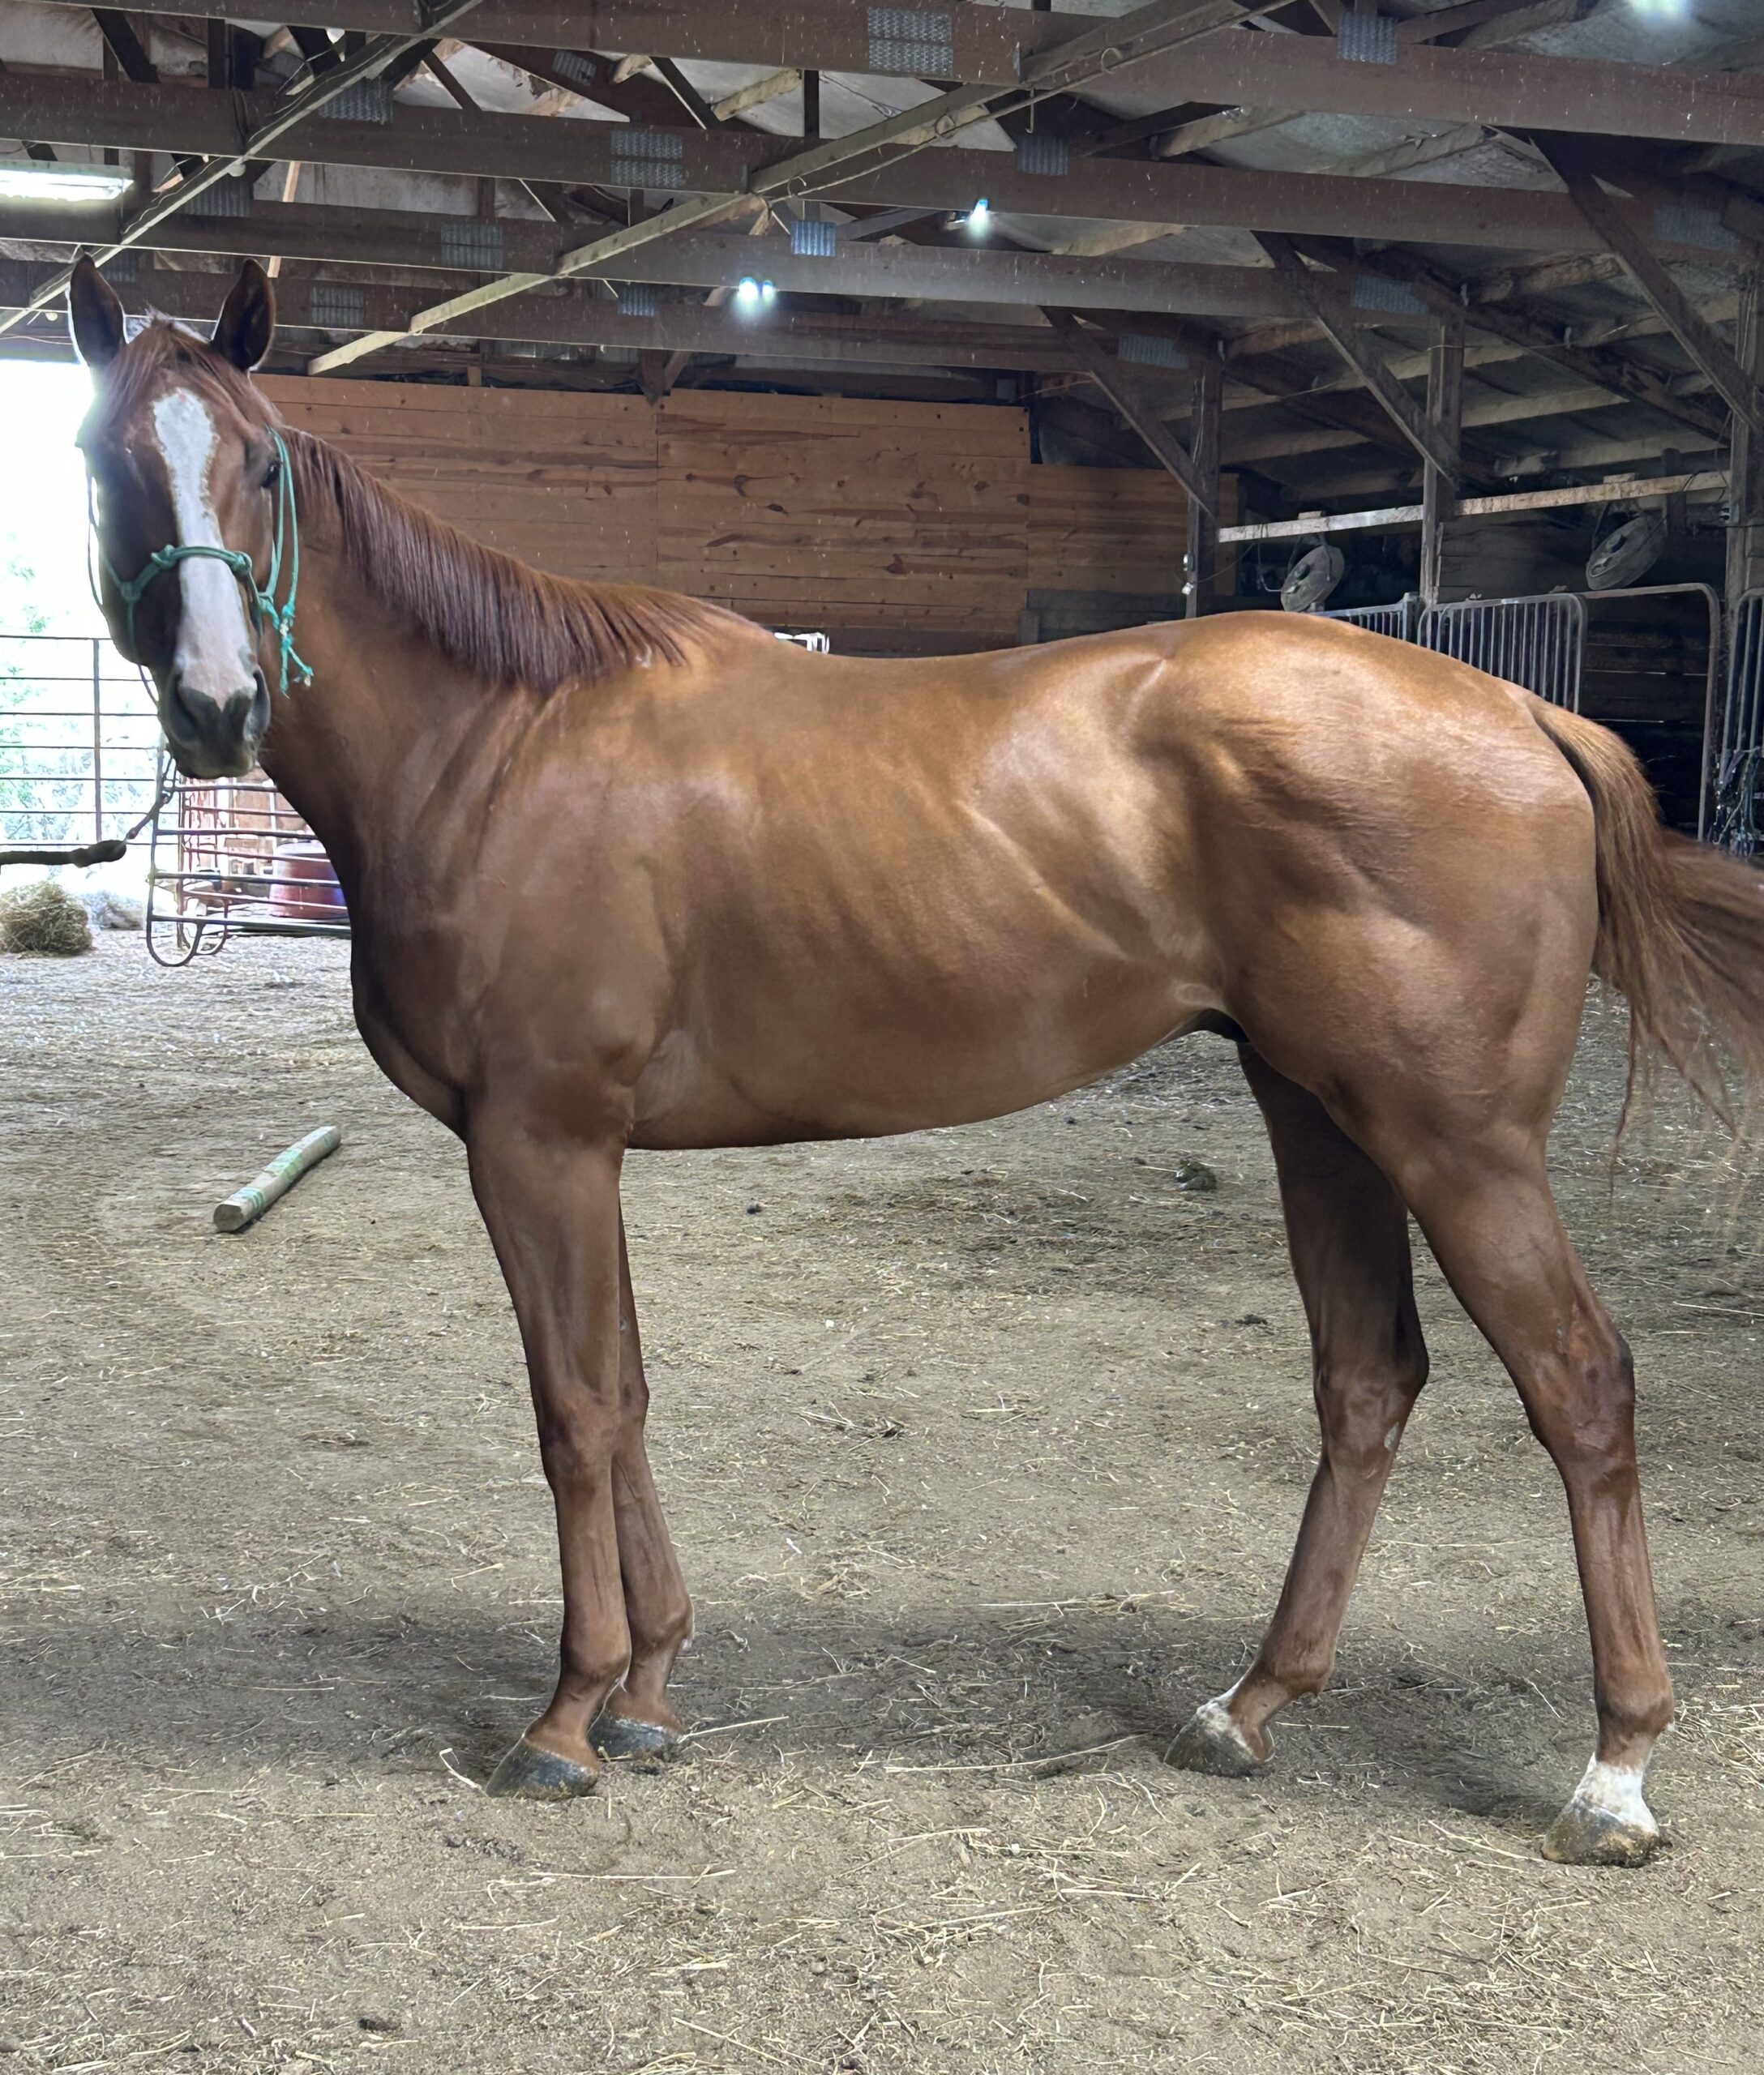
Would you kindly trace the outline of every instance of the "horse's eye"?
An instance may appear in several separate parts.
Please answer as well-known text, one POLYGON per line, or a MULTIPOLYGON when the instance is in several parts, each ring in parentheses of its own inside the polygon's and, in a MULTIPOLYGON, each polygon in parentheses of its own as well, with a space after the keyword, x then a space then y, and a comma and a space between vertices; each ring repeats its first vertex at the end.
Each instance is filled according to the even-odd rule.
POLYGON ((272 459, 268 464, 263 479, 263 486, 266 490, 274 489, 279 480, 280 470, 280 456, 272 459))

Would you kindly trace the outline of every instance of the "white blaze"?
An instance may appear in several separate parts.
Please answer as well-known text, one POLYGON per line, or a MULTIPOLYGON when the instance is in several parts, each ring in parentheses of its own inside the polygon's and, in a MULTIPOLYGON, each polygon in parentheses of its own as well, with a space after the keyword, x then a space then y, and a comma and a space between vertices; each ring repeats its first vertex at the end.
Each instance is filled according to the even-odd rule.
MULTIPOLYGON (((176 566, 182 597, 173 667, 186 697, 206 697, 220 704, 252 683, 257 658, 238 580, 225 563, 208 557, 185 558, 176 566)), ((155 429, 167 471, 180 545, 223 546, 210 494, 208 474, 216 443, 215 426, 206 406, 188 391, 175 391, 160 398, 152 408, 155 429)))

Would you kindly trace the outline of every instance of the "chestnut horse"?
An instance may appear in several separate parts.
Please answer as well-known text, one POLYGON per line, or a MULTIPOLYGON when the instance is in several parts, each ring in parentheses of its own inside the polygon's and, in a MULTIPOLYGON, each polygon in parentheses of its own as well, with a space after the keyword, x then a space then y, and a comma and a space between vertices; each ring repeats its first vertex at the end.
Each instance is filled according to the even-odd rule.
POLYGON ((1428 1363, 1411 1290, 1409 1215, 1509 1371, 1565 1487, 1593 1645, 1597 1751, 1544 1846, 1560 1859, 1636 1863, 1657 1841, 1642 1776, 1672 1709, 1638 1492, 1630 1358, 1557 1218, 1544 1149, 1575 1047, 1590 969, 1627 994, 1638 1055, 1662 1054, 1719 1102, 1715 1039, 1764 1077, 1764 895, 1741 865, 1664 834, 1638 766, 1613 735, 1453 661, 1329 621, 1245 613, 957 659, 885 663, 811 656, 713 606, 656 591, 557 581, 479 546, 393 497, 322 442, 283 429, 247 377, 271 342, 272 290, 249 262, 208 344, 163 322, 126 343, 121 305, 86 262, 71 285, 72 329, 96 391, 81 443, 96 487, 105 609, 119 645, 151 673, 173 759, 193 777, 268 770, 329 851, 353 917, 355 1013, 370 1053, 394 1084, 456 1131, 520 1321, 560 1544, 564 1610, 555 1696, 496 1769, 490 1790, 557 1797, 588 1790, 602 1754, 666 1748, 681 1732, 666 1689, 692 1614, 644 1453, 646 1393, 619 1203, 625 1153, 884 1135, 995 1117, 1060 1095, 1187 1031, 1233 1038, 1273 1140, 1295 1271, 1309 1319, 1323 1448, 1282 1594, 1250 1671, 1175 1737, 1175 1762, 1235 1774, 1267 1761, 1274 1713, 1323 1685, 1377 1506, 1428 1363))

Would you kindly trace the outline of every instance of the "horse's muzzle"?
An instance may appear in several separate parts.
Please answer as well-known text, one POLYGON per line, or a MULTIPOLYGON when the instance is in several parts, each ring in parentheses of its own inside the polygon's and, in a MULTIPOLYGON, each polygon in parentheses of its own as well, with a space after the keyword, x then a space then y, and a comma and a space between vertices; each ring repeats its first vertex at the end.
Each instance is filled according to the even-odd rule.
POLYGON ((161 721, 175 764, 185 777, 205 779, 243 776, 255 765, 258 748, 269 719, 269 694, 266 678, 260 670, 255 672, 253 681, 221 700, 192 691, 174 676, 163 689, 159 702, 161 721))

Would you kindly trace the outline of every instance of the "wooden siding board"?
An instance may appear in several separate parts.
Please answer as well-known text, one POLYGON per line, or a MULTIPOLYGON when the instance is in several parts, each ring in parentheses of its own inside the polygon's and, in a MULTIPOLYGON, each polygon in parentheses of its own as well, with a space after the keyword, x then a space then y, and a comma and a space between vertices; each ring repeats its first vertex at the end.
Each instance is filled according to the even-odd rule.
POLYGON ((1158 472, 1031 465, 1026 413, 1013 408, 714 391, 677 391, 654 407, 641 397, 280 377, 262 385, 290 425, 340 445, 401 494, 488 544, 557 573, 607 580, 659 582, 781 623, 850 628, 873 645, 893 626, 907 645, 1011 644, 1030 589, 1161 593, 1179 583, 1185 514, 1180 488, 1158 472))

